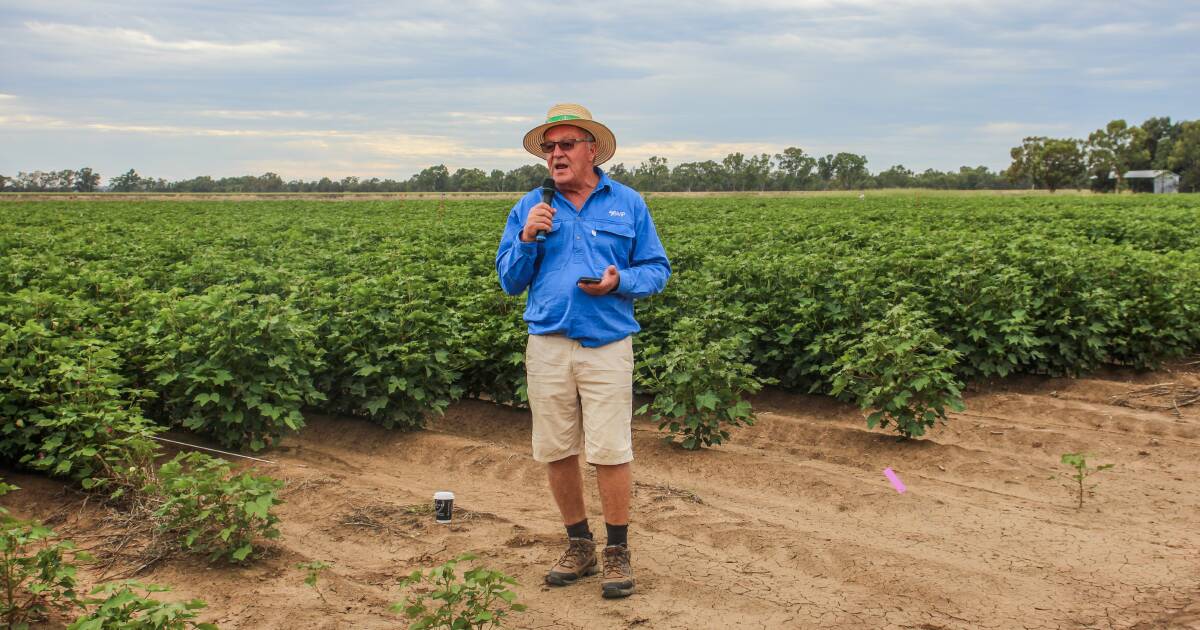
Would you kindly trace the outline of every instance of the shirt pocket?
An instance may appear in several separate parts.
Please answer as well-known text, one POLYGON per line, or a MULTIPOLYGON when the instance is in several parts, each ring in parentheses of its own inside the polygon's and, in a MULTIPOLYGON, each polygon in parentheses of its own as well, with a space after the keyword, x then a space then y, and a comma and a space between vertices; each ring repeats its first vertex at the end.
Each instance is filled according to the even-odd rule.
POLYGON ((569 238, 571 231, 569 222, 556 219, 552 221, 551 229, 546 235, 546 239, 542 244, 542 257, 541 264, 542 268, 551 271, 555 271, 561 268, 566 264, 570 245, 566 242, 569 238))
POLYGON ((617 221, 595 220, 592 224, 592 231, 593 251, 607 262, 616 265, 620 268, 627 268, 631 256, 635 233, 633 226, 629 223, 617 221))

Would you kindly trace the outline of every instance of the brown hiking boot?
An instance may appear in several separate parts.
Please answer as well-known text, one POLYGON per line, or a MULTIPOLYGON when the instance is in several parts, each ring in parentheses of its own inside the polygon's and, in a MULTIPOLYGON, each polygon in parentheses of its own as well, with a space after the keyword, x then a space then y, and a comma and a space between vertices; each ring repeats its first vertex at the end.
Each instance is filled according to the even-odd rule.
POLYGON ((634 592, 635 584, 630 562, 630 551, 627 543, 616 546, 606 546, 603 551, 604 569, 602 585, 603 598, 617 598, 626 597, 634 592))
POLYGON ((569 538, 569 546, 545 578, 546 583, 553 586, 566 586, 585 576, 591 575, 597 572, 597 560, 595 552, 595 543, 592 539, 584 538, 569 538))

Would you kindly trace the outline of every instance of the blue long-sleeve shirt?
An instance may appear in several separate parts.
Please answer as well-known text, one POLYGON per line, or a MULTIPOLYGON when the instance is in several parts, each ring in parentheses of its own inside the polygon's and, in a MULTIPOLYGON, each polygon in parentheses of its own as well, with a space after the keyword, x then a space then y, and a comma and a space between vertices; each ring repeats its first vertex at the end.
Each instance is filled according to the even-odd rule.
POLYGON ((527 303, 524 315, 530 334, 562 334, 588 347, 598 347, 640 331, 633 313, 633 300, 662 292, 671 273, 670 264, 644 200, 636 191, 610 178, 598 167, 594 169, 600 180, 579 211, 560 193, 556 193, 551 204, 557 210, 544 242, 521 242, 520 237, 531 208, 541 202, 541 188, 534 189, 521 198, 511 210, 496 256, 496 266, 501 286, 506 293, 515 296, 528 289, 527 303), (619 286, 604 296, 590 296, 576 285, 581 276, 600 277, 609 265, 615 265, 620 275, 619 286))

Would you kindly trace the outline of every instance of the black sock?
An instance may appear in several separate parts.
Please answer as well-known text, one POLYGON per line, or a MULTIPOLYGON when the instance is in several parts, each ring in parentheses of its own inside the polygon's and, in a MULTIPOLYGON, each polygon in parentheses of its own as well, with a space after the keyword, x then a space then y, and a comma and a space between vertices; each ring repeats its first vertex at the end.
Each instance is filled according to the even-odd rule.
POLYGON ((627 544, 627 539, 628 525, 614 525, 606 523, 607 537, 607 546, 615 546, 627 544))
POLYGON ((593 536, 589 529, 586 517, 584 520, 574 524, 566 526, 567 531, 569 538, 585 538, 591 540, 593 536))

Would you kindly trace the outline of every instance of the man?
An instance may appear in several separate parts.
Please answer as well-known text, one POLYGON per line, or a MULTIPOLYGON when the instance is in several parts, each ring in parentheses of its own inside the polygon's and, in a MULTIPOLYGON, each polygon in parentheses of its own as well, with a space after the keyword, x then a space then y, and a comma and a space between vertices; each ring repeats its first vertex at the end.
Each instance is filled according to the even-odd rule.
POLYGON ((550 108, 546 122, 526 133, 524 148, 545 160, 557 189, 550 204, 542 203, 541 188, 529 192, 511 209, 495 261, 502 289, 512 296, 529 289, 525 314, 529 335, 526 355, 527 389, 533 420, 533 459, 547 463, 549 484, 568 534, 568 547, 544 579, 549 585, 564 586, 597 571, 596 551, 585 508, 579 453, 595 468, 607 534, 603 557, 602 595, 608 598, 629 596, 635 588, 627 536, 632 482, 632 335, 641 329, 633 316, 633 301, 662 291, 671 273, 670 266, 643 198, 633 190, 609 178, 598 166, 613 156, 616 138, 582 106, 564 103, 550 108), (586 277, 599 278, 599 282, 579 280, 586 277))

